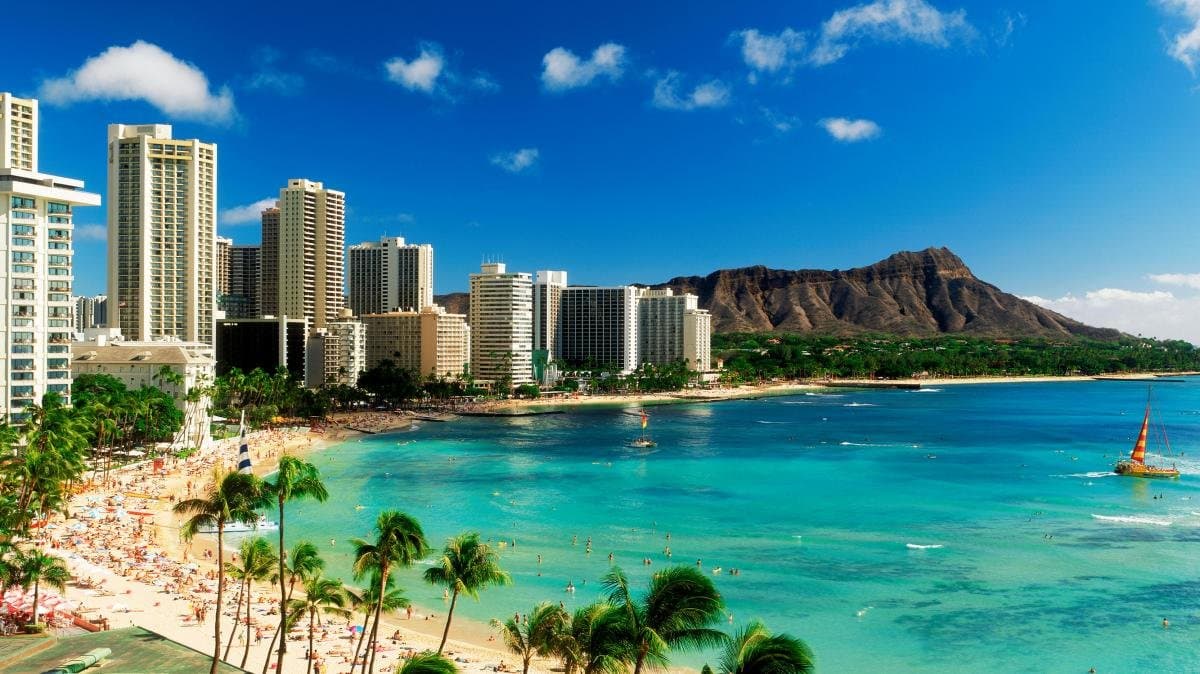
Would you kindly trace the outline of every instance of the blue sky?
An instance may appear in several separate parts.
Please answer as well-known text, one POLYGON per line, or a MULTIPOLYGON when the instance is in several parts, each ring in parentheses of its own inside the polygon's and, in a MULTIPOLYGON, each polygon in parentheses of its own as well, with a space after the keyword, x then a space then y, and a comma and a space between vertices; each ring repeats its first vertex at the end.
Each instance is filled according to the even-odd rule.
MULTIPOLYGON (((243 243, 259 240, 257 218, 238 223, 239 208, 272 197, 290 177, 314 178, 348 193, 348 243, 395 234, 436 246, 437 292, 459 291, 483 257, 501 258, 517 269, 564 268, 578 283, 652 282, 736 266, 845 268, 873 262, 897 250, 949 245, 985 280, 1095 323, 1200 341, 1200 318, 1180 324, 1180 314, 1200 315, 1200 78, 1200 0, 1134 0, 1120 3, 945 0, 844 0, 836 2, 540 3, 318 4, 269 9, 256 4, 182 3, 164 17, 161 3, 26 7, 25 24, 53 31, 53 42, 9 53, 1 90, 42 97, 41 170, 84 179, 103 193, 106 123, 170 122, 178 135, 218 142, 221 233, 243 243)), ((82 292, 104 291, 103 249, 103 208, 80 212, 76 286, 82 292)))

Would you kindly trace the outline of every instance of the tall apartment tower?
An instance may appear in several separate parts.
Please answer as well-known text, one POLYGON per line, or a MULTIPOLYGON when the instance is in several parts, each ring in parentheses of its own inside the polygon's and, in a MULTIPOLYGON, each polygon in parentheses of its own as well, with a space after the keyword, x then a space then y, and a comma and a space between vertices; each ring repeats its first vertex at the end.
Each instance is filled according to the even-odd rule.
POLYGON ((17 98, 10 93, 0 92, 0 168, 8 168, 36 172, 38 152, 38 100, 17 98))
POLYGON ((259 245, 232 245, 229 252, 228 286, 224 299, 224 307, 227 318, 253 318, 261 315, 260 302, 260 292, 261 260, 259 245))
POLYGON ((108 127, 108 296, 111 302, 109 326, 119 328, 127 340, 150 340, 168 338, 213 345, 217 291, 216 265, 217 145, 196 140, 173 139, 170 124, 134 125, 113 124, 108 127))
POLYGON ((229 292, 230 270, 230 254, 233 244, 232 239, 218 236, 216 247, 216 258, 217 290, 218 298, 222 297, 229 292))
POLYGON ((74 301, 73 324, 75 332, 81 333, 89 329, 99 327, 105 327, 107 322, 107 298, 104 294, 90 297, 84 296, 76 297, 74 301))
POLYGON ((344 303, 344 234, 345 194, 325 187, 322 183, 303 179, 290 179, 285 187, 281 189, 276 210, 269 209, 263 213, 262 259, 263 281, 261 300, 263 314, 308 319, 310 328, 323 328, 326 322, 337 320, 344 303))
POLYGON ((711 369, 711 316, 707 310, 698 309, 698 297, 691 294, 676 295, 670 288, 660 289, 642 289, 638 309, 640 360, 644 363, 663 365, 683 361, 691 371, 706 372, 711 369))
POLYGON ((379 242, 364 242, 350 247, 348 260, 349 306, 356 316, 397 311, 418 311, 433 304, 433 247, 428 244, 406 244, 402 237, 382 237, 379 242))
POLYGON ((536 272, 533 290, 533 347, 535 351, 545 351, 548 357, 552 359, 558 357, 557 346, 557 338, 560 332, 559 311, 562 290, 567 286, 567 271, 544 270, 536 272))
POLYGON ((496 383, 509 376, 513 385, 532 383, 532 279, 528 273, 507 273, 504 263, 486 263, 481 266, 481 273, 470 274, 470 298, 469 321, 471 333, 471 371, 476 380, 496 383))
POLYGON ((0 309, 0 376, 0 416, 13 423, 26 418, 25 408, 40 400, 45 392, 57 392, 69 403, 71 382, 72 246, 74 208, 81 206, 100 206, 101 196, 83 191, 84 182, 37 172, 38 101, 0 94, 0 224, 8 234, 0 239, 0 254, 8 263, 0 266, 0 281, 4 286, 0 309))
POLYGON ((633 372, 639 366, 638 347, 638 300, 641 290, 632 286, 608 287, 569 286, 562 289, 559 310, 559 342, 557 346, 558 357, 574 368, 605 369, 625 374, 633 372))

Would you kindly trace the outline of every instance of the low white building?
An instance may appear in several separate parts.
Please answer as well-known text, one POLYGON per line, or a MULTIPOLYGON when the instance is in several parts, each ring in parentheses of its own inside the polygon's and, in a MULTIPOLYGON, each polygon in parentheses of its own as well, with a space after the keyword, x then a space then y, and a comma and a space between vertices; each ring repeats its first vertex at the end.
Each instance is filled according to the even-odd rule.
POLYGON ((306 360, 306 385, 311 388, 318 388, 325 385, 356 385, 359 377, 367 368, 367 330, 365 324, 354 319, 349 309, 343 309, 338 320, 327 322, 324 328, 318 328, 311 333, 308 340, 308 352, 306 360))
POLYGON ((184 426, 171 443, 177 447, 202 447, 211 442, 211 400, 207 395, 189 404, 187 392, 198 386, 210 386, 215 379, 215 364, 212 347, 204 343, 161 341, 112 341, 104 334, 91 341, 78 341, 73 343, 71 369, 73 379, 84 374, 105 374, 121 380, 129 390, 148 386, 157 387, 173 397, 178 408, 184 412, 184 426), (160 372, 164 365, 181 378, 178 383, 163 381, 160 372))

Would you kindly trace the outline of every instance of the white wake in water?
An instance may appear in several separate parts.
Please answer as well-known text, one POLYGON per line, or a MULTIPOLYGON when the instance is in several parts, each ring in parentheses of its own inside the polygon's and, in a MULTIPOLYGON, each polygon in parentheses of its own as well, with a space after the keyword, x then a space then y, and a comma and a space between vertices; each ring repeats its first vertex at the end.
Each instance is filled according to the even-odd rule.
POLYGON ((931 392, 940 392, 943 390, 939 388, 922 388, 918 389, 914 389, 910 391, 914 393, 931 392))
POLYGON ((1089 478, 1091 479, 1116 476, 1117 474, 1111 471, 1092 471, 1090 472, 1056 475, 1053 477, 1076 478, 1089 478))
POLYGON ((847 403, 842 406, 846 407, 876 407, 877 405, 869 403, 855 402, 847 403))
POLYGON ((804 395, 808 396, 819 397, 838 398, 845 397, 845 394, 832 394, 822 393, 806 392, 804 395))
POLYGON ((914 550, 940 549, 945 546, 941 544, 924 544, 906 543, 906 548, 914 550))
POLYGON ((1110 516, 1091 514, 1094 519, 1102 521, 1127 524, 1145 524, 1159 526, 1169 526, 1173 523, 1169 520, 1150 517, 1138 516, 1110 516))
POLYGON ((786 424, 791 422, 781 421, 756 420, 756 423, 765 424, 786 424))

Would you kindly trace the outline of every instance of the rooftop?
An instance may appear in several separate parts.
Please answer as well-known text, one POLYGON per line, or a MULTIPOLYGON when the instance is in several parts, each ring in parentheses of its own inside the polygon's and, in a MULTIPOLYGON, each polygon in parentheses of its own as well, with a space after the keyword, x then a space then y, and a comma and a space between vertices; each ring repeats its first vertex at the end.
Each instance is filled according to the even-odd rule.
MULTIPOLYGON (((104 661, 103 670, 131 674, 190 674, 194 672, 207 671, 212 657, 142 627, 126 628, 47 640, 54 644, 47 648, 29 646, 26 638, 10 637, 0 640, 0 670, 8 672, 45 672, 70 659, 84 654, 95 648, 110 648, 113 654, 104 661), (20 640, 22 648, 8 649, 4 645, 20 640)), ((227 674, 235 674, 247 671, 222 662, 217 671, 227 674)))
POLYGON ((94 342, 74 342, 72 349, 73 361, 103 364, 130 364, 142 362, 156 364, 210 364, 214 362, 212 358, 197 353, 195 349, 177 344, 160 344, 143 342, 130 344, 116 343, 98 347, 94 342))

